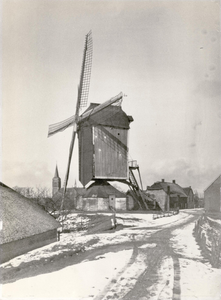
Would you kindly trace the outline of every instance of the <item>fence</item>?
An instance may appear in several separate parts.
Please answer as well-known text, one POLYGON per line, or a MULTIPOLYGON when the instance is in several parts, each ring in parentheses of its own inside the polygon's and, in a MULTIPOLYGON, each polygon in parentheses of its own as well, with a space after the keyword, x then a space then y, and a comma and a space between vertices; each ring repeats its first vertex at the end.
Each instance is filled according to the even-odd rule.
POLYGON ((153 219, 156 219, 164 217, 169 217, 174 215, 179 214, 179 208, 175 208, 174 210, 166 211, 157 211, 157 212, 153 214, 153 219))

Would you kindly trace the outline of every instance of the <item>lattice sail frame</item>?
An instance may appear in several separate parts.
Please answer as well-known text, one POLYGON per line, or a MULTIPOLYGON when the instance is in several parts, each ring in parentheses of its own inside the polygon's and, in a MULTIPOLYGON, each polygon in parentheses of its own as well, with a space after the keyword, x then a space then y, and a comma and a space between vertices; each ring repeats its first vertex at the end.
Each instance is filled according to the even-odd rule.
POLYGON ((84 54, 83 58, 81 72, 80 85, 79 87, 81 92, 80 95, 80 100, 79 98, 80 104, 79 109, 80 109, 87 106, 88 98, 90 83, 91 72, 92 64, 93 46, 92 33, 91 31, 86 35, 85 42, 84 54))
POLYGON ((106 101, 93 109, 86 112, 76 120, 76 116, 75 115, 61 122, 56 123, 49 126, 48 137, 52 136, 52 135, 62 131, 69 127, 74 125, 77 122, 81 122, 88 118, 89 118, 96 113, 102 110, 108 106, 111 105, 121 105, 121 104, 123 100, 123 94, 121 91, 119 94, 106 101))

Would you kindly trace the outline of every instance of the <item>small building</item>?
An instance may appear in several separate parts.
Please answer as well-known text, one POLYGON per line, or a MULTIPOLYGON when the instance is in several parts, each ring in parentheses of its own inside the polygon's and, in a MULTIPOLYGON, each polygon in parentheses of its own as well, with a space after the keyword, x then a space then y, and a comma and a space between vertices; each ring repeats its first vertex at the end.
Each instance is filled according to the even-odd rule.
POLYGON ((206 211, 217 212, 221 212, 221 175, 219 175, 204 191, 204 197, 205 207, 206 211))
POLYGON ((78 200, 77 206, 76 208, 80 210, 89 211, 110 211, 113 209, 119 211, 126 210, 127 208, 127 199, 126 194, 118 190, 107 182, 108 181, 102 180, 97 180, 91 184, 86 190, 85 194, 78 200))
POLYGON ((184 191, 187 196, 187 201, 185 205, 186 205, 186 208, 190 208, 190 209, 195 207, 194 198, 194 194, 192 189, 190 185, 189 187, 187 187, 183 188, 184 191))
POLYGON ((163 211, 167 211, 171 209, 177 209, 177 208, 181 209, 192 208, 194 207, 193 192, 191 187, 187 188, 182 188, 181 186, 177 184, 175 180, 173 180, 171 184, 171 182, 166 182, 163 178, 162 181, 155 182, 152 186, 148 186, 146 192, 149 192, 150 195, 155 196, 155 198, 158 204, 163 211))
POLYGON ((27 252, 57 241, 57 230, 61 225, 53 217, 48 214, 39 206, 2 183, 0 183, 0 213, 1 221, 0 242, 0 263, 2 263, 27 252))

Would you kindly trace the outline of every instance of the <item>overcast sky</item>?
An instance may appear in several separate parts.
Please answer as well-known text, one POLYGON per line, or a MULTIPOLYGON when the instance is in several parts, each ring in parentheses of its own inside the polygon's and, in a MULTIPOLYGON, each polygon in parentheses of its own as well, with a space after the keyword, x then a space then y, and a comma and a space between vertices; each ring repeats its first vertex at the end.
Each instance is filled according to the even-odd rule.
MULTIPOLYGON (((122 91, 126 96, 122 105, 123 110, 134 118, 129 135, 129 159, 138 160, 144 187, 164 178, 167 182, 174 179, 182 186, 192 186, 193 190, 203 191, 221 172, 221 107, 220 96, 221 92, 220 59, 220 2, 216 1, 82 1, 37 0, 39 1, 8 0, 3 2, 2 11, 2 30, 3 42, 2 63, 3 67, 2 94, 2 110, 3 114, 2 131, 2 181, 9 186, 45 186, 50 187, 56 164, 63 182, 67 161, 72 128, 47 139, 48 125, 62 120, 74 114, 85 38, 88 31, 92 29, 93 39, 93 58, 89 102, 102 103, 122 91)), ((78 177, 78 152, 75 144, 69 186, 73 186, 78 177)))

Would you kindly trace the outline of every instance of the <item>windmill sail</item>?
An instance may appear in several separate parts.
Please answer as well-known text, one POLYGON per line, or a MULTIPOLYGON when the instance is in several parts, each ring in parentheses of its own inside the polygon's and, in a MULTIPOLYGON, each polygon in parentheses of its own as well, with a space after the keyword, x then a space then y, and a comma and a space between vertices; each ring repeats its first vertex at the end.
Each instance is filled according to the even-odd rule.
POLYGON ((78 102, 79 102, 79 109, 80 109, 87 106, 88 97, 90 84, 91 71, 92 65, 93 44, 92 36, 92 32, 90 31, 86 36, 86 37, 83 60, 82 65, 80 81, 79 88, 80 90, 78 102))
POLYGON ((122 102, 123 94, 121 91, 117 96, 113 97, 110 99, 99 105, 93 109, 90 110, 86 112, 79 118, 79 122, 84 121, 88 118, 92 116, 102 110, 109 106, 120 102, 121 100, 122 102))
MULTIPOLYGON (((118 104, 122 101, 123 97, 123 93, 122 92, 117 95, 118 96, 113 97, 110 99, 99 105, 92 110, 90 110, 86 112, 81 116, 80 116, 78 121, 80 122, 90 117, 109 106, 109 105, 118 104)), ((48 137, 52 136, 52 135, 62 131, 69 127, 74 125, 77 121, 76 119, 76 115, 73 116, 63 121, 53 124, 49 126, 48 137)), ((85 102, 88 97, 88 93, 86 98, 86 90, 89 91, 86 87, 84 83, 83 84, 85 91, 82 96, 80 94, 79 99, 79 109, 85 105, 85 102)), ((88 82, 88 75, 86 75, 84 69, 82 73, 83 73, 88 82)), ((89 67, 86 68, 91 72, 89 67)))
POLYGON ((76 120, 76 116, 75 115, 63 121, 53 124, 49 125, 48 136, 49 137, 58 132, 62 131, 71 126, 73 126, 73 124, 74 124, 76 120))
MULTIPOLYGON (((92 35, 91 30, 86 36, 85 43, 83 59, 81 73, 80 79, 80 83, 78 89, 78 96, 76 106, 76 110, 74 118, 75 118, 74 123, 78 120, 79 115, 79 111, 82 106, 87 105, 87 102, 89 90, 90 77, 91 73, 92 57, 92 45, 93 47, 92 39, 92 35)), ((62 211, 63 209, 64 199, 68 182, 72 155, 75 141, 76 133, 76 126, 74 126, 72 136, 69 152, 67 168, 64 184, 62 199, 61 206, 60 210, 62 211)))

